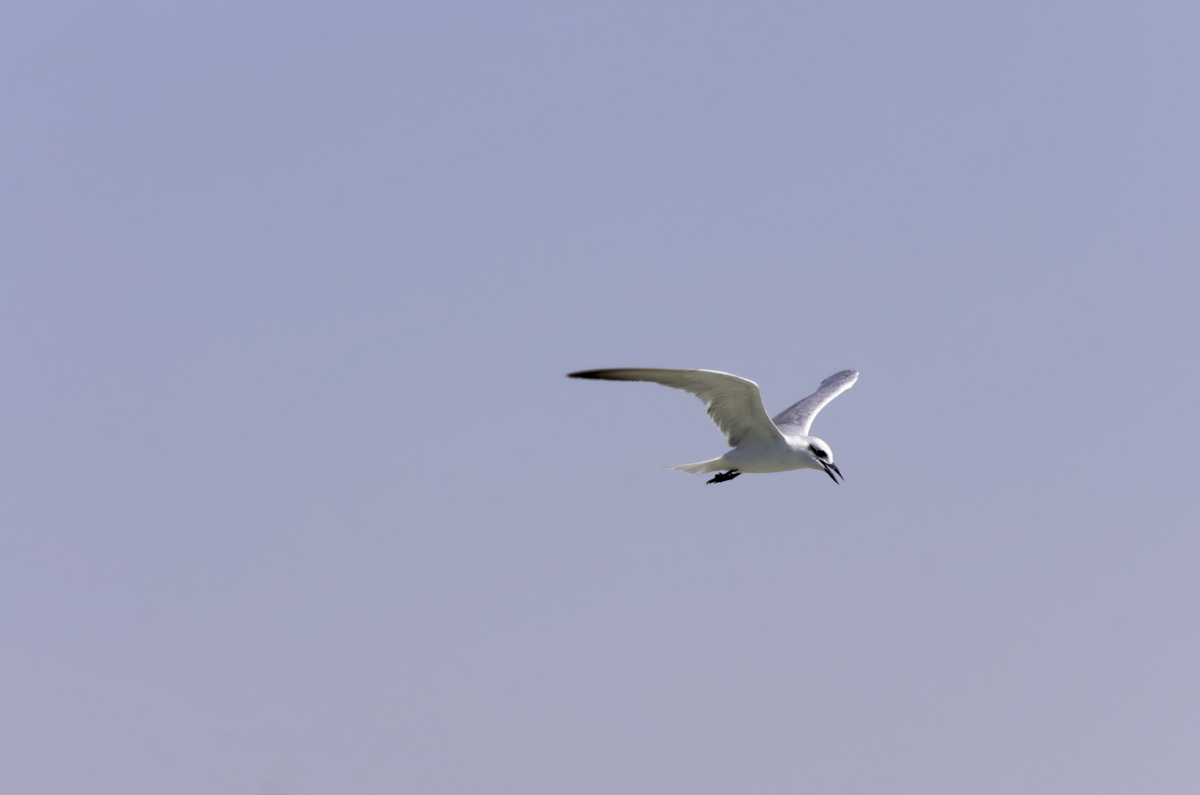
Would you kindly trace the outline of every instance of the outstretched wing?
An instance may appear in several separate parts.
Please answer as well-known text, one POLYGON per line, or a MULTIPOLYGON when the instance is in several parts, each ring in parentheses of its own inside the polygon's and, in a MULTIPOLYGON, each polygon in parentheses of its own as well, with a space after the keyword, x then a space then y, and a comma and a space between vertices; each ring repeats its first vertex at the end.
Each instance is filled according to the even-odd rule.
POLYGON ((768 417, 762 402, 759 387, 754 381, 718 371, 639 368, 618 368, 575 372, 568 377, 623 381, 647 381, 682 390, 697 396, 708 408, 709 416, 725 436, 730 446, 781 439, 780 432, 768 417))
POLYGON ((802 399, 773 418, 773 422, 783 434, 791 436, 808 436, 814 418, 820 410, 837 396, 852 386, 860 374, 856 371, 846 370, 837 373, 825 379, 814 393, 802 399))

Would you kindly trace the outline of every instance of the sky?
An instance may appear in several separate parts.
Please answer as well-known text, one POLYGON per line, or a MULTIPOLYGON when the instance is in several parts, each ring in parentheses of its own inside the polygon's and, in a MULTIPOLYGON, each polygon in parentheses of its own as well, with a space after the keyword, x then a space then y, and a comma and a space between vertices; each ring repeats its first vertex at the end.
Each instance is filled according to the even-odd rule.
POLYGON ((1200 513, 1196 485, 1200 166, 1200 9, 1194 3, 685 3, 59 2, 16 1, 0 10, 0 285, 3 433, 0 443, 0 791, 42 795, 689 793, 952 794, 1190 792, 1200 786, 1200 513), (862 374, 813 424, 847 478, 840 487, 815 470, 748 476, 720 485, 659 467, 720 456, 726 446, 694 397, 653 385, 567 380, 568 371, 620 366, 718 369, 756 380, 772 415, 842 368, 862 374))

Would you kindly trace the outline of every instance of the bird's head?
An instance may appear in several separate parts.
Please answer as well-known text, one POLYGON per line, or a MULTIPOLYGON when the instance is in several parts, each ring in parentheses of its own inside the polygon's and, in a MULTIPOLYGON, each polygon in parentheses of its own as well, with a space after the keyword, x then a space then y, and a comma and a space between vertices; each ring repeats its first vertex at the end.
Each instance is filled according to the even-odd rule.
POLYGON ((814 437, 809 437, 809 451, 815 460, 817 465, 827 473, 835 483, 839 483, 838 477, 842 477, 839 469, 833 462, 833 455, 829 446, 821 439, 814 437))

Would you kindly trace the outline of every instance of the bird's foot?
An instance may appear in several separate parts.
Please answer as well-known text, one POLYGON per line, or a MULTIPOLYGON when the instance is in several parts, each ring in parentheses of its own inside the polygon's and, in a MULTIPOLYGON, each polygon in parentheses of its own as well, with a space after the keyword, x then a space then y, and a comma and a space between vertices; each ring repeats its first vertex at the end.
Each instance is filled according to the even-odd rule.
POLYGON ((741 473, 736 470, 730 470, 730 471, 718 474, 705 483, 709 484, 725 482, 726 481, 731 480, 741 474, 741 473))

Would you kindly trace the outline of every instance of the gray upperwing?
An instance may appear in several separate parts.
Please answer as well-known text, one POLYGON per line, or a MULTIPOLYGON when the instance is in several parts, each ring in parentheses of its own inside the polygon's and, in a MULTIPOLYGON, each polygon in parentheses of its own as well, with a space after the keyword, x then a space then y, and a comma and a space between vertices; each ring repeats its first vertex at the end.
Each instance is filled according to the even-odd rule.
POLYGON ((770 420, 763 406, 758 385, 750 380, 719 371, 646 368, 614 368, 570 373, 569 377, 590 379, 651 382, 688 392, 698 397, 707 406, 709 416, 725 436, 730 446, 781 439, 780 432, 770 420))
POLYGON ((814 418, 824 406, 855 383, 859 375, 858 371, 846 370, 832 375, 825 379, 814 393, 802 399, 773 418, 773 422, 783 434, 808 436, 814 418))

